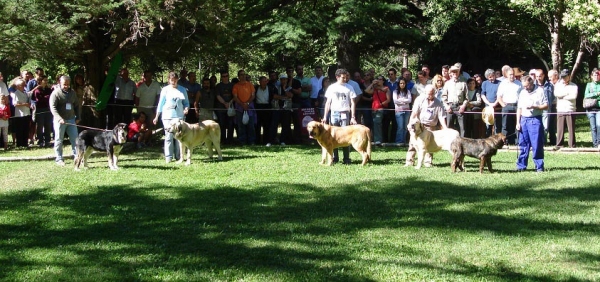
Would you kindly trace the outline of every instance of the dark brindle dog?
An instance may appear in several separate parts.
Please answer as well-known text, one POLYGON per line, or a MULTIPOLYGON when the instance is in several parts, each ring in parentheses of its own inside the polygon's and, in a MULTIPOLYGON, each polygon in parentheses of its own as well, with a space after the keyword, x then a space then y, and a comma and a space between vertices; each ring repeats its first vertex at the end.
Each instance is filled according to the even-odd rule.
POLYGON ((476 158, 480 160, 479 172, 483 173, 484 167, 487 163, 488 171, 493 172, 491 158, 496 154, 498 149, 503 147, 506 142, 506 137, 501 133, 497 134, 485 139, 456 138, 451 145, 451 150, 453 154, 452 171, 455 172, 457 167, 462 171, 464 171, 464 159, 465 155, 476 158))
POLYGON ((127 133, 126 129, 128 124, 120 123, 116 125, 112 131, 84 130, 78 135, 76 142, 77 156, 75 160, 75 170, 79 170, 83 161, 83 167, 87 168, 87 160, 94 150, 99 151, 106 151, 108 158, 108 164, 110 169, 114 170, 118 169, 117 163, 119 154, 123 146, 126 142, 127 133))

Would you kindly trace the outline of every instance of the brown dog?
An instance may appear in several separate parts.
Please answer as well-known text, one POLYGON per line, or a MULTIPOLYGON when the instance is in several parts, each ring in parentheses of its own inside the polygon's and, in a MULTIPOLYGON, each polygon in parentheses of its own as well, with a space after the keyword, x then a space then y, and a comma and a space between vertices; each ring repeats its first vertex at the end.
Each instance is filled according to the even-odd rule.
POLYGON ((187 149, 187 156, 186 165, 190 165, 192 152, 194 148, 203 144, 206 144, 209 159, 213 157, 213 146, 218 155, 218 159, 222 161, 222 155, 220 145, 220 128, 219 124, 211 120, 206 120, 196 124, 190 124, 181 120, 172 123, 166 130, 173 133, 175 139, 179 140, 180 150, 180 158, 177 163, 182 163, 187 149))
POLYGON ((496 154, 498 149, 502 147, 506 142, 506 138, 502 132, 484 139, 457 138, 453 141, 451 146, 453 155, 452 167, 452 171, 455 172, 457 167, 462 171, 464 171, 464 159, 465 155, 476 158, 480 160, 479 172, 483 173, 484 166, 487 164, 488 170, 493 173, 491 158, 496 154))
POLYGON ((418 118, 413 118, 409 123, 407 127, 410 134, 410 145, 414 147, 417 153, 418 160, 415 169, 420 169, 422 165, 426 153, 433 153, 442 150, 446 150, 452 153, 451 149, 451 145, 454 140, 459 137, 458 131, 451 129, 443 129, 431 131, 427 130, 420 122, 418 118))
POLYGON ((371 149, 370 130, 368 127, 361 125, 352 125, 343 127, 333 126, 315 121, 310 121, 307 126, 307 130, 311 138, 316 139, 322 148, 322 157, 321 164, 325 164, 327 157, 329 157, 328 165, 332 165, 333 161, 333 149, 352 145, 354 149, 360 153, 362 157, 362 165, 364 166, 371 158, 371 149))

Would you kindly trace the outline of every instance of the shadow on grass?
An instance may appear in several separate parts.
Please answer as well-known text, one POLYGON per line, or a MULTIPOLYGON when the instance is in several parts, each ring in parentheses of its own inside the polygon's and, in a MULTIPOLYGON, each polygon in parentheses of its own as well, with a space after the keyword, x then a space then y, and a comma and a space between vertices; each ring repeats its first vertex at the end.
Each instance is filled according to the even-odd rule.
MULTIPOLYGON (((13 274, 28 269, 60 269, 44 274, 48 280, 69 280, 74 274, 85 280, 149 280, 178 275, 183 280, 204 280, 240 278, 250 275, 266 278, 279 276, 282 280, 313 281, 376 281, 356 264, 360 255, 348 249, 338 238, 377 228, 419 228, 474 232, 484 231, 506 236, 539 236, 547 234, 570 237, 573 230, 591 235, 600 232, 598 224, 564 223, 521 216, 503 216, 471 210, 450 210, 447 206, 458 203, 481 203, 514 199, 505 209, 531 207, 531 202, 578 198, 594 201, 600 200, 596 188, 534 191, 535 183, 523 182, 514 186, 498 189, 483 189, 413 178, 399 182, 392 180, 379 182, 365 181, 337 189, 335 193, 309 185, 292 185, 285 183, 266 183, 252 189, 240 189, 227 186, 204 190, 155 183, 145 187, 100 185, 93 194, 54 194, 43 188, 5 195, 0 200, 0 213, 14 215, 13 219, 0 221, 0 279, 15 280, 13 274), (39 250, 44 259, 40 261, 32 259, 39 250), (274 189, 283 185, 287 186, 285 191, 274 189), (307 192, 313 197, 311 201, 306 200, 307 192), (54 250, 48 254, 40 250, 54 250)), ((525 280, 556 280, 550 276, 528 274, 506 265, 471 265, 458 258, 441 268, 438 264, 406 263, 406 267, 428 270, 451 277, 477 277, 502 281, 525 280)), ((575 253, 569 256, 577 264, 594 265, 599 255, 575 253)), ((586 207, 564 204, 564 212, 580 213, 586 207)), ((408 248, 399 250, 413 256, 426 256, 408 248)))

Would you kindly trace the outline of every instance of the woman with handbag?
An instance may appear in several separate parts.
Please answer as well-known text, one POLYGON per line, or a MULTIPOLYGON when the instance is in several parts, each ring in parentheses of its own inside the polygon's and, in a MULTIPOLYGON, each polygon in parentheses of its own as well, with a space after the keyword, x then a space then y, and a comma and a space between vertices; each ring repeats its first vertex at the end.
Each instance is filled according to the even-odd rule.
POLYGON ((388 87, 384 85, 385 79, 383 76, 379 76, 365 89, 365 93, 372 94, 372 104, 371 104, 373 123, 373 137, 375 145, 380 145, 382 141, 382 122, 384 111, 387 107, 390 102, 391 102, 390 91, 388 87))
POLYGON ((586 104, 586 100, 590 101, 594 99, 596 100, 595 106, 590 105, 586 110, 588 119, 589 119, 592 137, 593 147, 597 147, 600 146, 600 117, 598 99, 600 95, 600 71, 595 67, 590 74, 592 81, 587 84, 584 95, 584 104, 586 104))

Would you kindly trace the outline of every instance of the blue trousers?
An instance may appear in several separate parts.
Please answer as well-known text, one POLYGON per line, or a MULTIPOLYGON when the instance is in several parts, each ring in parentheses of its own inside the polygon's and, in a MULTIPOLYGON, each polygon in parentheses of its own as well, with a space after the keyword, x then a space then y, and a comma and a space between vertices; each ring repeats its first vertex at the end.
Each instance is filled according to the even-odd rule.
POLYGON ((521 129, 519 133, 519 153, 517 161, 517 169, 522 170, 527 168, 530 149, 532 149, 533 156, 532 158, 537 171, 544 171, 544 152, 543 147, 545 139, 545 134, 541 116, 535 116, 533 117, 521 117, 520 123, 521 129))
MULTIPOLYGON (((337 126, 341 126, 341 127, 350 125, 349 124, 350 112, 335 112, 335 111, 331 113, 331 125, 337 126), (342 113, 346 113, 346 119, 342 119, 342 113)), ((342 147, 343 153, 343 159, 344 163, 348 163, 351 161, 349 157, 349 146, 347 147, 342 147)), ((337 148, 333 150, 333 162, 338 162, 339 160, 338 150, 337 148)))

